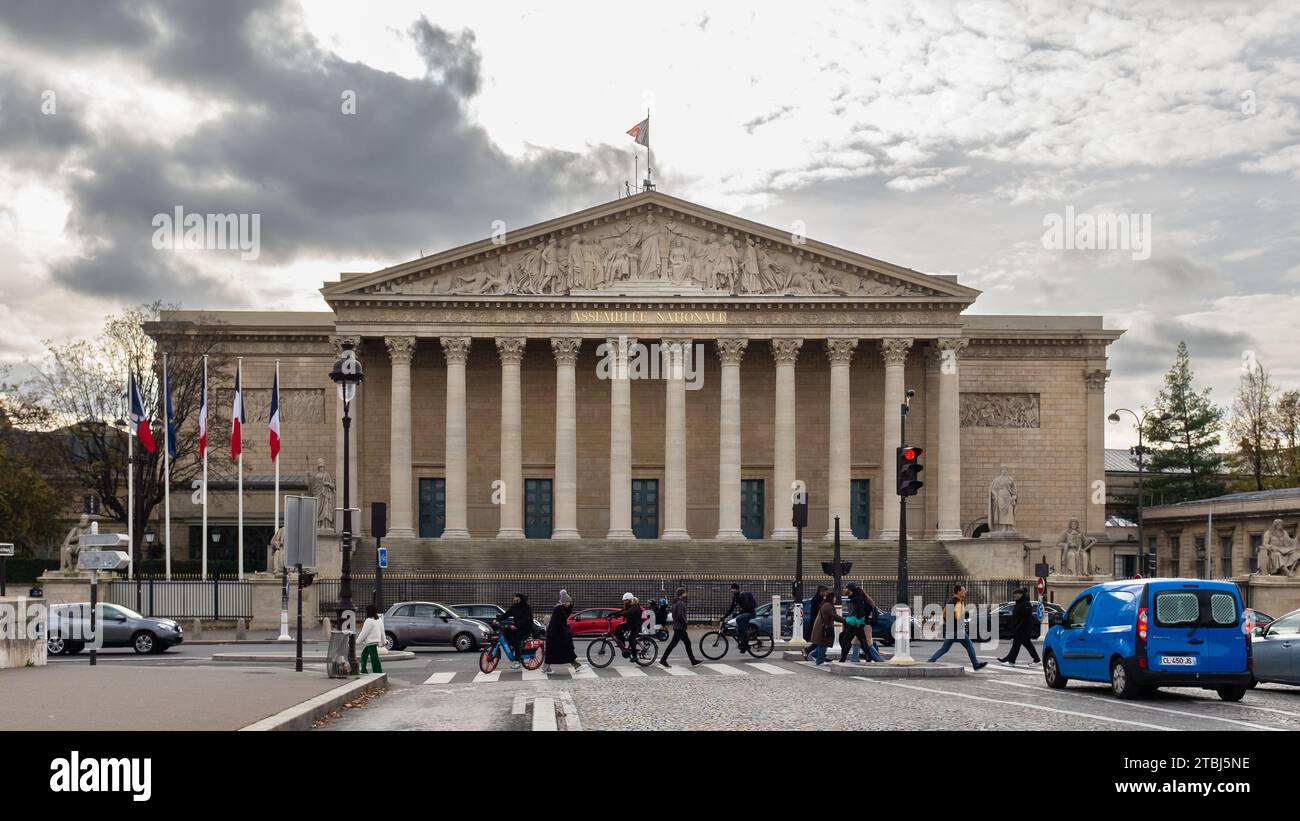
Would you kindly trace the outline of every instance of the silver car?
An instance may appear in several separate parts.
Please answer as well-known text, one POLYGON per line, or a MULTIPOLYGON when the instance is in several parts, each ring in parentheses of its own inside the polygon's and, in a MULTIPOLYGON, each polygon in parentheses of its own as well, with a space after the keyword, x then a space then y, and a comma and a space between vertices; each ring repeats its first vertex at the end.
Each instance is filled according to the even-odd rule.
POLYGON ((400 650, 408 646, 428 646, 449 645, 462 652, 475 650, 490 639, 491 631, 482 622, 462 616, 451 608, 436 602, 409 601, 394 603, 384 614, 385 645, 388 650, 400 650))
POLYGON ((1255 628, 1252 638, 1253 674, 1255 682, 1267 682, 1300 685, 1300 609, 1284 615, 1261 628, 1255 628))
MULTIPOLYGON (((96 621, 97 628, 102 634, 102 647, 130 647, 138 654, 163 653, 170 647, 183 643, 183 630, 176 620, 146 617, 124 606, 100 602, 100 614, 96 621)), ((47 650, 50 655, 76 654, 94 640, 90 627, 90 602, 65 604, 55 604, 50 607, 48 621, 47 650)))

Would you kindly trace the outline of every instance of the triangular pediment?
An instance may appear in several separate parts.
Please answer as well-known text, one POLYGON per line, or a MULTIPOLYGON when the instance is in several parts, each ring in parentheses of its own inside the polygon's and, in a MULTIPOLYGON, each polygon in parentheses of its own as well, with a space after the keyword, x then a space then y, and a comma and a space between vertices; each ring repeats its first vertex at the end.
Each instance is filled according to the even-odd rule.
POLYGON ((710 298, 807 296, 915 299, 972 302, 979 292, 947 278, 920 273, 652 191, 612 201, 586 210, 368 274, 351 274, 321 290, 327 300, 379 295, 413 296, 554 295, 602 297, 608 295, 705 297, 710 298))

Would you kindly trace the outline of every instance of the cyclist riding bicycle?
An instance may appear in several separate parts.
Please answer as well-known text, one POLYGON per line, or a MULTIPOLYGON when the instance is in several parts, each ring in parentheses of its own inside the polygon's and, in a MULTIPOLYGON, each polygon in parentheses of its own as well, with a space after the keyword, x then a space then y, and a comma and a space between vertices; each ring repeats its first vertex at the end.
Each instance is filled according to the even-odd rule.
POLYGON ((517 593, 514 597, 510 608, 502 615, 501 620, 502 627, 507 630, 507 640, 516 658, 511 664, 511 668, 517 668, 521 666, 522 650, 524 642, 531 637, 534 629, 534 616, 525 594, 517 593))
POLYGON ((642 609, 638 600, 628 591, 623 597, 623 609, 613 615, 611 619, 622 617, 625 621, 615 631, 620 641, 623 645, 622 654, 624 658, 630 658, 629 652, 635 652, 635 642, 641 631, 642 619, 642 609))
POLYGON ((756 614, 757 603, 753 595, 747 591, 741 592, 739 584, 733 583, 730 587, 732 594, 731 603, 728 610, 721 619, 724 625, 733 612, 737 612, 736 619, 737 639, 741 653, 747 652, 748 646, 748 634, 749 622, 756 614))

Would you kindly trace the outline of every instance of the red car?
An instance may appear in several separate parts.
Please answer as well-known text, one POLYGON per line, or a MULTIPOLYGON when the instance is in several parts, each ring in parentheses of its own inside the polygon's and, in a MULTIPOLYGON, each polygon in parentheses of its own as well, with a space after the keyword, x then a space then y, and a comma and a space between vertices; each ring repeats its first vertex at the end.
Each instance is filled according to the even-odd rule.
POLYGON ((621 617, 610 618, 621 611, 621 608, 606 608, 588 608, 577 611, 570 615, 567 622, 573 636, 599 636, 616 629, 624 623, 625 619, 621 617))

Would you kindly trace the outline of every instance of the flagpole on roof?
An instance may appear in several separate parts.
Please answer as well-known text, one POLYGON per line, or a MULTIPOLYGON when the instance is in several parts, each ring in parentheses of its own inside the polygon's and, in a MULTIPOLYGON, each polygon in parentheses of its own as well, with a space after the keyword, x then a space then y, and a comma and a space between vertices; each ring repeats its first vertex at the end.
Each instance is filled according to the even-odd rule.
POLYGON ((170 546, 171 524, 170 487, 170 457, 172 445, 172 403, 170 389, 168 362, 168 355, 163 352, 163 373, 164 413, 165 417, 164 426, 165 445, 164 450, 164 519, 165 579, 171 581, 171 551, 170 546))
POLYGON ((134 578, 134 518, 135 514, 134 493, 134 441, 136 433, 134 427, 135 421, 132 417, 134 394, 134 374, 129 370, 127 407, 128 437, 128 513, 127 517, 128 537, 128 579, 134 578))
POLYGON ((208 534, 208 454, 206 430, 207 424, 206 416, 208 407, 207 400, 208 355, 203 355, 203 363, 201 399, 201 424, 204 428, 201 432, 202 468, 201 498, 202 506, 201 547, 201 580, 207 580, 208 534))
POLYGON ((647 129, 646 145, 647 149, 647 166, 646 189, 653 189, 652 178, 652 151, 650 143, 650 110, 647 106, 647 115, 646 119, 647 129))
MULTIPOLYGON (((280 528, 280 465, 278 457, 273 458, 274 468, 274 510, 273 533, 280 528)), ((278 412, 278 383, 280 368, 280 362, 277 358, 275 362, 275 368, 273 405, 278 412)), ((279 436, 278 430, 275 436, 279 436)))
POLYGON ((237 362, 237 394, 239 419, 231 424, 238 424, 240 429, 240 445, 237 460, 237 494, 238 498, 237 517, 237 577, 241 582, 244 576, 243 567, 244 521, 243 479, 242 466, 243 459, 242 438, 243 409, 244 405, 242 394, 242 357, 238 357, 237 362))

